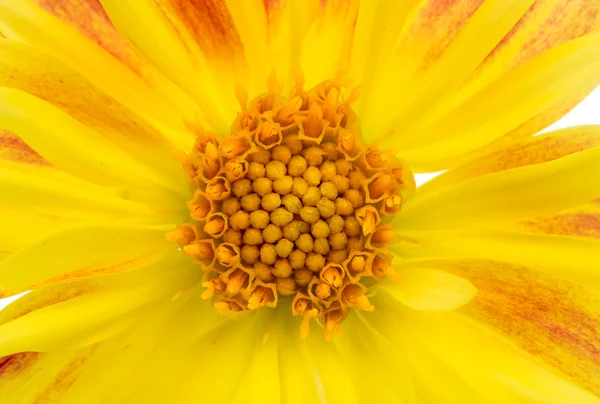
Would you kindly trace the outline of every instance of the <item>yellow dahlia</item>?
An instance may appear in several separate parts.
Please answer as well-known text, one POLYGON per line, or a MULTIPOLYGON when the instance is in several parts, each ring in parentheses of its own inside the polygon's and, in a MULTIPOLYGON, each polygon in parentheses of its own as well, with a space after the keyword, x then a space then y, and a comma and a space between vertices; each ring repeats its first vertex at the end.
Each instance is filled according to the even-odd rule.
POLYGON ((0 403, 600 403, 600 153, 600 126, 584 126, 533 136, 564 114, 600 83, 600 3, 596 0, 328 0, 0 0, 0 297, 31 291, 0 310, 0 403), (443 171, 442 175, 416 189, 412 172, 443 171))

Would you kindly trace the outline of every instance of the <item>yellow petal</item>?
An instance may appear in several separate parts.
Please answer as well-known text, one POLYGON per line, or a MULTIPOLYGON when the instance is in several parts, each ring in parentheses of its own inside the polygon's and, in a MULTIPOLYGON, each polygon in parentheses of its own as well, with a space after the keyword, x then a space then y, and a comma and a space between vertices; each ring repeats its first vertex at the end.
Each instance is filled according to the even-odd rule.
POLYGON ((364 110, 359 110, 365 132, 372 141, 400 126, 393 140, 426 138, 420 134, 401 131, 427 109, 432 102, 461 85, 516 23, 532 4, 534 0, 477 0, 455 2, 451 4, 435 1, 421 1, 412 9, 398 38, 392 55, 380 73, 369 98, 361 100, 364 110))
POLYGON ((235 79, 233 70, 238 64, 236 58, 242 54, 235 29, 230 23, 231 18, 222 1, 214 1, 211 7, 203 3, 192 4, 166 0, 158 2, 147 0, 132 2, 124 2, 116 0, 101 0, 102 5, 121 34, 148 60, 177 85, 192 99, 197 103, 211 129, 227 132, 231 122, 240 106, 235 98, 235 79), (131 15, 136 15, 136 24, 131 24, 131 15))
POLYGON ((279 373, 279 345, 281 328, 276 324, 271 324, 270 329, 266 331, 264 337, 253 344, 250 349, 253 355, 247 364, 247 369, 244 376, 236 388, 236 394, 231 404, 276 404, 281 403, 279 373))
POLYGON ((537 1, 527 11, 511 31, 494 49, 471 77, 469 81, 455 97, 461 99, 465 99, 510 70, 523 63, 557 46, 574 39, 599 31, 600 27, 600 9, 596 3, 583 0, 547 0, 542 2, 537 1))
POLYGON ((361 318, 367 327, 377 332, 387 344, 391 345, 401 358, 401 362, 409 369, 412 385, 417 403, 451 403, 457 401, 467 403, 477 403, 484 402, 482 398, 455 370, 445 363, 428 347, 417 342, 411 333, 401 332, 402 327, 408 327, 408 323, 399 321, 403 316, 391 311, 385 304, 394 300, 383 299, 379 296, 375 301, 378 309, 369 313, 360 313, 361 318))
POLYGON ((413 309, 425 311, 438 311, 453 310, 461 307, 468 303, 477 293, 477 288, 468 280, 434 268, 419 267, 398 270, 396 279, 381 286, 395 299, 413 309))
POLYGON ((130 225, 89 225, 66 230, 52 235, 10 256, 0 264, 0 286, 14 292, 25 290, 33 285, 62 275, 73 276, 82 276, 107 272, 117 272, 130 266, 133 261, 151 262, 167 252, 177 248, 171 243, 166 241, 164 237, 165 229, 130 225))
POLYGON ((47 161, 71 174, 102 185, 122 185, 137 181, 150 181, 157 182, 166 181, 137 163, 116 147, 60 110, 37 98, 19 90, 3 88, 0 91, 0 125, 16 134, 44 157, 47 161))
MULTIPOLYGON (((457 92, 447 94, 445 98, 439 98, 423 112, 426 120, 436 119, 456 108, 507 72, 537 56, 563 43, 597 31, 600 27, 600 16, 598 4, 584 0, 547 0, 542 2, 537 1, 532 5, 518 22, 496 46, 457 92)), ((595 86, 590 85, 583 91, 573 88, 569 89, 560 105, 554 105, 526 124, 530 128, 520 127, 516 132, 527 132, 526 135, 531 135, 552 123, 585 97, 595 86)), ((510 136, 517 136, 513 132, 510 136)))
MULTIPOLYGON (((203 301, 200 296, 202 292, 197 288, 193 288, 181 298, 187 297, 187 301, 180 311, 161 328, 156 328, 148 334, 142 332, 134 334, 135 339, 128 337, 127 340, 141 348, 129 350, 126 372, 120 379, 111 380, 116 386, 110 397, 116 400, 128 400, 132 402, 169 402, 192 403, 198 400, 198 392, 194 392, 183 382, 189 379, 188 368, 193 370, 204 363, 201 354, 192 355, 191 347, 201 337, 214 330, 224 320, 218 317, 209 302, 203 301)), ((212 380, 226 382, 232 380, 230 372, 215 372, 207 379, 195 379, 196 384, 191 384, 197 388, 201 381, 207 392, 218 385, 211 385, 212 380)), ((77 394, 72 395, 73 399, 87 396, 88 387, 95 384, 94 369, 91 370, 76 388, 77 394)), ((236 366, 237 362, 220 363, 218 358, 211 361, 217 366, 236 366)), ((110 372, 109 364, 98 362, 97 366, 101 371, 110 372)), ((213 337, 206 352, 218 350, 220 346, 213 346, 212 341, 218 342, 213 337)), ((223 393, 233 393, 231 383, 229 389, 223 393)), ((247 330, 243 323, 240 330, 247 330)))
POLYGON ((475 227, 536 217, 545 214, 552 213, 587 202, 599 196, 600 178, 600 148, 594 148, 544 163, 532 165, 495 173, 475 178, 452 187, 443 188, 436 193, 430 192, 421 199, 418 194, 406 204, 405 208, 397 220, 398 229, 437 229, 475 227))
POLYGON ((279 343, 280 349, 279 365, 280 369, 280 375, 281 397, 282 402, 293 404, 301 404, 309 402, 321 402, 323 393, 322 388, 316 382, 314 377, 315 367, 310 351, 305 341, 300 339, 299 330, 301 325, 297 318, 292 318, 289 314, 292 306, 282 302, 282 307, 278 309, 279 313, 280 339, 279 343))
POLYGON ((312 3, 313 9, 303 16, 310 25, 302 42, 301 59, 301 68, 306 80, 306 86, 310 88, 323 81, 333 79, 342 70, 348 69, 349 65, 356 20, 359 7, 359 1, 354 0, 343 2, 328 1, 319 3, 309 1, 305 3, 312 3))
POLYGON ((0 207, 23 210, 55 216, 59 216, 75 218, 135 218, 146 217, 155 222, 159 217, 163 220, 169 217, 160 214, 158 210, 151 209, 146 205, 121 198, 118 191, 96 186, 77 179, 51 167, 28 165, 8 165, 0 164, 0 186, 3 191, 3 196, 0 200, 0 207))
POLYGON ((363 101, 369 99, 372 87, 376 84, 379 77, 380 69, 384 68, 388 58, 392 57, 395 45, 403 29, 406 20, 412 8, 417 2, 416 0, 393 2, 388 1, 378 2, 369 1, 361 2, 356 20, 356 25, 353 40, 349 75, 361 86, 361 96, 353 106, 361 117, 365 105, 363 101))
POLYGON ((432 123, 408 130, 409 136, 403 136, 398 132, 388 137, 389 141, 381 144, 393 144, 411 164, 416 170, 433 171, 448 168, 448 161, 457 161, 456 157, 484 145, 526 122, 548 108, 564 100, 565 95, 595 83, 600 84, 600 76, 597 72, 600 67, 600 61, 597 57, 600 47, 600 35, 589 35, 561 45, 517 67, 444 116, 432 123))
POLYGON ((47 161, 13 133, 6 130, 0 129, 0 160, 10 161, 28 164, 41 165, 51 165, 47 161))
MULTIPOLYGON (((101 88, 121 103, 129 107, 163 129, 175 143, 181 147, 189 146, 193 139, 186 133, 182 115, 192 119, 195 109, 192 102, 148 63, 139 58, 123 41, 110 23, 104 11, 97 3, 74 1, 33 1, 49 12, 44 11, 27 0, 22 1, 17 4, 9 0, 2 0, 0 4, 0 30, 4 30, 6 36, 12 40, 28 44, 44 52, 48 53, 72 67, 85 77, 97 88, 101 88), (68 42, 63 38, 69 38, 68 42)), ((41 66, 30 66, 28 70, 36 70, 41 66)))
POLYGON ((46 399, 55 400, 75 377, 84 366, 91 353, 92 349, 88 347, 81 350, 46 353, 28 352, 20 353, 0 358, 0 368, 3 376, 0 380, 0 400, 7 402, 23 403, 33 402, 46 399))
MULTIPOLYGON (((289 58, 289 45, 284 49, 288 54, 269 57, 272 50, 272 42, 277 38, 269 38, 269 27, 271 22, 267 15, 267 3, 260 0, 226 0, 227 6, 231 14, 231 18, 239 35, 239 40, 243 48, 246 61, 245 81, 247 93, 252 96, 265 93, 268 89, 267 84, 271 73, 278 70, 277 63, 279 59, 289 58)), ((288 79, 289 67, 284 61, 285 67, 281 68, 278 75, 279 79, 288 79)))
POLYGON ((137 376, 144 372, 148 366, 165 359, 162 354, 171 353, 183 335, 189 338, 192 328, 197 326, 188 319, 198 313, 198 305, 201 301, 197 290, 193 288, 178 299, 154 305, 152 314, 140 319, 135 326, 116 336, 90 346, 77 350, 30 354, 17 354, 6 357, 15 365, 3 368, 5 377, 0 379, 0 400, 8 402, 20 402, 17 400, 45 400, 49 402, 82 403, 99 404, 109 402, 118 402, 124 400, 136 386, 137 376))
MULTIPOLYGON (((596 403, 600 401, 596 396, 539 364, 535 359, 524 351, 514 347, 511 342, 490 328, 471 320, 466 316, 456 312, 432 313, 421 313, 417 316, 388 306, 393 311, 386 316, 376 312, 365 318, 393 343, 400 344, 407 354, 408 362, 429 358, 418 355, 424 348, 435 359, 429 366, 435 371, 439 368, 447 367, 466 383, 466 388, 457 389, 452 379, 443 382, 429 385, 429 389, 456 391, 459 395, 449 394, 450 402, 457 401, 462 395, 462 391, 472 396, 467 388, 474 392, 477 399, 469 402, 506 403, 510 402, 529 403, 562 403, 567 402, 596 403)), ((382 304, 387 300, 382 296, 382 304)))
POLYGON ((461 155, 454 159, 448 159, 448 167, 454 167, 459 166, 466 161, 471 161, 507 148, 509 148, 519 143, 528 141, 533 136, 546 128, 564 116, 583 100, 596 88, 597 84, 593 81, 579 88, 570 88, 570 92, 563 94, 563 98, 526 121, 495 140, 485 145, 474 150, 461 155))
MULTIPOLYGON (((202 397, 209 402, 230 402, 236 396, 236 387, 240 386, 257 347, 267 341, 269 329, 267 322, 272 313, 266 310, 246 318, 227 321, 221 325, 197 335, 197 340, 187 352, 187 359, 181 365, 180 388, 174 392, 173 402, 192 402, 197 401, 197 397, 202 397)), ((268 397, 268 392, 263 393, 268 397)))
MULTIPOLYGON (((196 271, 193 265, 182 265, 181 258, 179 264, 162 265, 156 270, 140 274, 148 276, 132 284, 124 282, 115 287, 104 289, 47 306, 31 312, 0 325, 0 356, 26 351, 48 351, 79 348, 109 337, 121 332, 132 325, 140 316, 147 316, 153 311, 146 307, 154 302, 172 297, 178 289, 189 286, 192 280, 191 273, 196 271)), ((199 280, 196 274, 195 281, 199 280)))
POLYGON ((334 339, 332 343, 338 350, 345 366, 350 370, 357 391, 359 402, 379 402, 412 403, 418 402, 415 394, 413 382, 409 369, 403 357, 392 344, 355 313, 351 313, 343 324, 345 331, 343 337, 334 339))
POLYGON ((354 383, 348 368, 344 366, 343 359, 337 349, 332 346, 330 342, 326 342, 321 333, 311 332, 306 342, 310 350, 314 365, 325 397, 321 400, 330 403, 350 403, 359 404, 359 399, 355 383, 354 383))
POLYGON ((0 232, 0 261, 11 253, 25 246, 47 237, 51 234, 73 226, 77 224, 77 220, 52 216, 38 214, 16 210, 0 209, 0 228, 2 228, 2 232, 0 232))
POLYGON ((600 359, 596 353, 600 348, 600 302, 598 295, 592 294, 576 284, 556 278, 530 268, 500 262, 476 260, 432 260, 430 264, 470 280, 476 285, 480 293, 462 311, 474 319, 495 328, 520 347, 557 370, 567 378, 597 393, 600 392, 600 382, 596 376, 600 371, 600 359))
POLYGON ((592 290, 599 290, 600 284, 600 276, 595 266, 589 264, 600 261, 600 240, 578 237, 514 232, 490 231, 457 230, 407 234, 408 239, 393 246, 393 250, 399 255, 404 258, 447 257, 471 259, 499 259, 510 263, 534 268, 574 282, 592 290))
MULTIPOLYGON (((178 180, 176 174, 180 168, 171 156, 175 147, 144 119, 91 83, 71 67, 36 49, 10 41, 4 40, 0 42, 0 72, 0 87, 8 87, 20 89, 46 101, 78 121, 80 126, 84 125, 124 150, 134 158, 145 163, 160 174, 171 177, 171 181, 178 180)), ((68 132, 62 135, 72 137, 72 133, 68 132)), ((43 122, 45 126, 49 122, 43 122)))
POLYGON ((434 193, 443 187, 452 186, 469 179, 484 175, 529 165, 542 163, 595 147, 600 146, 600 125, 590 125, 566 128, 534 137, 529 137, 520 141, 500 147, 471 160, 467 160, 455 168, 444 173, 419 187, 419 197, 421 198, 428 194, 434 193))

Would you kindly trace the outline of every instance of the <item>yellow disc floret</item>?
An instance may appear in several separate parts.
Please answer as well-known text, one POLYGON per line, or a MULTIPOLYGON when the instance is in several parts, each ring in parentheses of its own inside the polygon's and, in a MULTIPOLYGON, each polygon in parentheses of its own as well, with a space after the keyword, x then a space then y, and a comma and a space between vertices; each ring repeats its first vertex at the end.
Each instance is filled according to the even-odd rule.
POLYGON ((391 257, 386 248, 395 238, 389 223, 400 209, 404 199, 414 186, 411 172, 390 153, 385 153, 373 146, 362 146, 358 123, 347 101, 341 99, 342 88, 333 82, 325 82, 308 92, 298 90, 287 100, 279 94, 270 93, 257 98, 244 108, 232 125, 232 132, 224 138, 207 133, 200 134, 186 164, 195 190, 194 198, 189 202, 190 220, 168 236, 179 243, 185 253, 192 255, 204 271, 202 298, 212 299, 215 309, 236 312, 277 306, 281 299, 291 299, 292 315, 303 316, 301 334, 307 336, 310 318, 320 322, 328 337, 337 329, 351 308, 369 311, 374 309, 367 296, 368 288, 383 279, 390 270, 391 257))

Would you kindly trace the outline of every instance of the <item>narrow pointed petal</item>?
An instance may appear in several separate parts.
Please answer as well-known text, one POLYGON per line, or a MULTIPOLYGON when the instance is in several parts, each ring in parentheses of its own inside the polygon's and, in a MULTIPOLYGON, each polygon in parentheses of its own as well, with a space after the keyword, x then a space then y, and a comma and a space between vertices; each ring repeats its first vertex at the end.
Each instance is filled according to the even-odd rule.
POLYGON ((359 403, 359 398, 356 387, 349 371, 343 364, 343 359, 340 354, 340 352, 324 340, 323 336, 315 333, 310 333, 307 341, 324 394, 326 402, 357 404, 359 403))
POLYGON ((401 136, 390 139, 417 171, 434 171, 448 168, 450 160, 457 162, 456 157, 485 145, 529 120, 548 108, 561 101, 571 88, 578 90, 593 83, 600 84, 598 52, 600 48, 600 35, 596 34, 574 40, 559 46, 519 66, 434 123, 409 130, 415 136, 405 137, 405 142, 401 136))
MULTIPOLYGON (((191 275, 195 268, 189 265, 181 265, 183 261, 179 257, 179 265, 173 263, 160 266, 152 271, 141 271, 139 280, 132 284, 122 283, 117 286, 109 287, 35 310, 0 325, 0 356, 26 351, 53 351, 65 349, 76 349, 96 342, 117 334, 131 326, 139 316, 148 315, 152 310, 144 310, 147 306, 162 299, 169 299, 181 288, 188 287, 194 280, 191 275)), ((197 275, 194 281, 198 281, 197 275)))
MULTIPOLYGON (((31 213, 20 210, 16 210, 0 209, 0 226, 3 230, 0 234, 0 261, 12 253, 28 245, 45 238, 54 233, 73 226, 77 225, 78 221, 73 219, 31 213)), ((0 287, 0 295, 3 294, 0 287)))
MULTIPOLYGON (((470 0, 456 1, 449 3, 436 0, 418 2, 413 8, 396 43, 392 57, 379 73, 377 87, 372 89, 369 97, 362 100, 364 107, 362 114, 364 118, 363 125, 374 141, 378 136, 387 135, 400 121, 402 126, 409 124, 413 116, 443 94, 457 88, 469 76, 526 12, 533 0, 520 1, 512 0, 474 1, 470 0)), ((414 134, 398 133, 399 138, 412 138, 414 134)))
POLYGON ((165 229, 140 226, 114 225, 79 226, 54 234, 12 255, 0 264, 0 285, 4 288, 16 292, 21 291, 53 278, 64 276, 82 276, 107 272, 117 272, 130 266, 133 261, 152 262, 176 247, 164 238, 165 229))
POLYGON ((146 181, 160 182, 166 180, 141 165, 96 133, 53 106, 20 90, 4 88, 0 90, 0 125, 16 134, 45 158, 51 164, 85 180, 102 185, 123 186, 135 181, 139 182, 146 181))
POLYGON ((306 2, 313 3, 314 10, 309 16, 310 25, 302 42, 301 63, 301 68, 306 80, 306 86, 310 88, 323 81, 332 79, 341 71, 349 68, 351 50, 359 4, 356 0, 342 2, 327 1, 320 4, 316 2, 306 2))
POLYGON ((419 187, 418 198, 422 198, 436 192, 445 187, 454 186, 464 181, 481 176, 511 169, 551 161, 578 152, 600 146, 600 125, 588 125, 567 128, 551 132, 535 137, 531 137, 491 151, 479 157, 469 160, 435 178, 419 187))
POLYGON ((0 205, 4 208, 15 209, 61 217, 99 219, 130 217, 134 218, 145 217, 155 222, 157 218, 164 219, 169 216, 160 215, 159 210, 149 208, 144 204, 121 198, 119 190, 101 187, 82 181, 50 166, 29 165, 28 164, 0 164, 0 186, 3 191, 3 197, 0 201, 0 205))
POLYGON ((347 331, 341 338, 334 339, 332 342, 338 350, 353 378, 356 386, 359 402, 391 402, 412 404, 418 402, 415 392, 415 386, 407 365, 400 351, 366 322, 362 318, 362 314, 352 313, 344 322, 344 326, 347 331))
POLYGON ((393 249, 400 257, 407 258, 446 257, 484 260, 501 258, 505 262, 533 268, 576 283, 591 290, 600 290, 600 275, 595 267, 589 264, 600 261, 600 241, 596 239, 568 236, 502 231, 470 230, 456 230, 454 231, 441 231, 406 234, 405 241, 394 245, 393 249))
MULTIPOLYGON (((105 92, 108 87, 99 88, 70 66, 39 50, 12 41, 2 40, 0 44, 0 72, 0 87, 7 87, 21 90, 46 101, 70 116, 81 124, 86 126, 136 159, 159 172, 167 174, 174 178, 177 167, 172 158, 174 145, 143 117, 131 110, 130 105, 123 105, 105 92)), ((62 136, 74 136, 69 131, 62 136)), ((187 144, 189 148, 192 136, 187 144)))
POLYGON ((46 353, 25 353, 12 355, 4 358, 10 361, 8 366, 2 368, 4 377, 0 378, 0 399, 9 402, 19 402, 15 400, 44 400, 48 402, 59 401, 73 403, 82 401, 92 404, 102 404, 110 401, 120 402, 126 399, 139 381, 138 376, 157 360, 164 359, 163 354, 167 355, 182 343, 181 335, 189 338, 191 329, 195 324, 189 322, 189 318, 199 314, 198 305, 201 301, 197 290, 193 289, 176 299, 155 305, 150 316, 138 317, 135 326, 116 336, 77 350, 46 353))
POLYGON ((442 188, 438 193, 409 201, 397 221, 399 228, 417 230, 478 227, 491 224, 521 220, 559 211, 590 201, 599 196, 600 178, 600 148, 592 148, 559 159, 478 177, 453 187, 442 188))
POLYGON ((280 356, 279 360, 280 372, 280 385, 282 402, 293 404, 302 404, 308 402, 320 402, 323 394, 322 390, 315 380, 315 368, 311 353, 305 341, 300 339, 299 333, 300 323, 297 318, 290 318, 287 310, 283 308, 279 312, 280 328, 280 356))

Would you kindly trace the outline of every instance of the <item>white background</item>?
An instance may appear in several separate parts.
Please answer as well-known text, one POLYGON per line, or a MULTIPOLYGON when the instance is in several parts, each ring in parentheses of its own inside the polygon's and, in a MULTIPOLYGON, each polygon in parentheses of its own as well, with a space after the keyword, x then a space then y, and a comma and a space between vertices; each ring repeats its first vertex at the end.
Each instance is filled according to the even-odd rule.
MULTIPOLYGON (((582 102, 567 115, 557 122, 541 132, 540 133, 572 126, 595 124, 600 124, 600 88, 598 88, 586 99, 582 102)), ((433 173, 431 174, 418 174, 416 178, 418 186, 440 173, 433 173)), ((16 296, 4 299, 0 299, 0 310, 20 296, 21 295, 16 296)))

